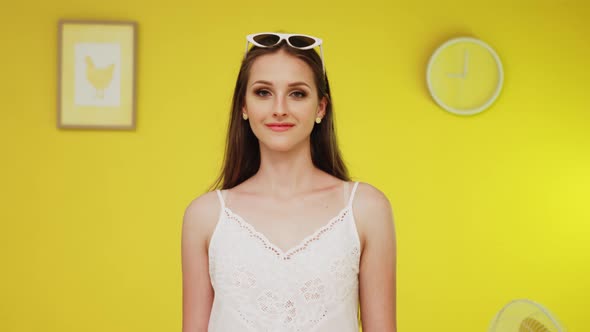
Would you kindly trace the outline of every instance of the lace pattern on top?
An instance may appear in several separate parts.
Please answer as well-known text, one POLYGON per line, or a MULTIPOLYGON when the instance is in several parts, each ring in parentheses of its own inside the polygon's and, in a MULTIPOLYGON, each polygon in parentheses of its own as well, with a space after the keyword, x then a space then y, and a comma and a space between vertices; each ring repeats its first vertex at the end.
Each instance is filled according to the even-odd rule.
POLYGON ((226 207, 224 208, 225 216, 238 223, 241 227, 245 229, 254 237, 256 237, 265 248, 271 251, 279 258, 283 260, 288 260, 292 258, 292 256, 304 250, 306 250, 311 243, 320 239, 323 234, 331 230, 335 224, 343 220, 350 211, 350 206, 346 206, 334 217, 325 225, 320 228, 313 233, 302 240, 299 244, 285 252, 275 245, 263 234, 259 232, 249 223, 243 218, 226 207))
MULTIPOLYGON (((357 308, 359 260, 360 252, 357 244, 334 257, 327 257, 322 269, 312 268, 316 272, 295 274, 265 265, 257 266, 244 263, 241 256, 226 257, 216 262, 225 273, 219 274, 213 273, 211 278, 216 279, 215 296, 230 297, 230 302, 241 322, 252 331, 279 332, 291 331, 296 332, 313 331, 322 321, 340 319, 338 315, 347 315, 350 322, 354 321, 357 308), (273 270, 278 275, 269 275, 273 270), (348 310, 341 311, 344 306, 348 310)), ((208 330, 214 332, 234 332, 227 330, 208 330)), ((351 323, 350 328, 356 328, 357 323, 351 323)), ((320 257, 312 257, 313 262, 320 257)), ((303 264, 310 263, 306 260, 303 264)))

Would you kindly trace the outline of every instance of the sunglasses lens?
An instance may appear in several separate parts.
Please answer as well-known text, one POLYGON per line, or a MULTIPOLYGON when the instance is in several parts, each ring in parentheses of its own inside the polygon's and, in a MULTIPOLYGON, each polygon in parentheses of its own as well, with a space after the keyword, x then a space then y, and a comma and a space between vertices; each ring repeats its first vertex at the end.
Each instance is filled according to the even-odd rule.
POLYGON ((300 35, 296 36, 293 36, 289 37, 289 41, 293 46, 298 47, 307 47, 313 45, 316 41, 312 38, 304 36, 298 36, 300 35))
POLYGON ((276 35, 270 34, 261 34, 253 37, 254 41, 255 41, 260 44, 266 46, 272 46, 276 44, 277 44, 280 39, 280 37, 276 35))

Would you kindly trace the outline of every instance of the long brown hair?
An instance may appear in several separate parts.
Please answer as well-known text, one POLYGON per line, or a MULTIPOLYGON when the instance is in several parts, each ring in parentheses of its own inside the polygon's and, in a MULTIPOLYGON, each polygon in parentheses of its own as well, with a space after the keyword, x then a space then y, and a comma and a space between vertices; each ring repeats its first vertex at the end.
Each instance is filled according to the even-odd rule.
POLYGON ((235 187, 252 176, 258 171, 260 164, 260 155, 259 142, 248 122, 243 120, 241 112, 245 102, 246 87, 250 74, 251 67, 255 59, 263 55, 277 52, 281 49, 294 56, 304 61, 309 65, 313 72, 319 98, 323 96, 327 98, 326 112, 321 124, 314 125, 310 137, 311 155, 314 166, 344 181, 350 181, 349 174, 338 147, 334 122, 333 105, 327 75, 323 71, 321 59, 314 49, 306 50, 300 50, 289 46, 283 41, 278 45, 271 48, 262 48, 254 46, 249 50, 242 61, 233 96, 227 135, 224 159, 220 174, 209 190, 220 189, 227 189, 235 187))

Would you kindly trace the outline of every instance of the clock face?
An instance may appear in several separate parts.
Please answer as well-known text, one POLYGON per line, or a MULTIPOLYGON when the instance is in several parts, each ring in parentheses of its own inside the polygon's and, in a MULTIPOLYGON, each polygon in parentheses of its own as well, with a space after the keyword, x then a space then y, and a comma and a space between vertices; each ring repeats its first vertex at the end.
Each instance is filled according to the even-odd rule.
POLYGON ((491 106, 500 93, 503 82, 503 71, 501 62, 495 51, 491 47, 480 40, 468 37, 462 37, 449 40, 438 48, 430 59, 427 70, 427 81, 431 96, 444 109, 455 114, 466 115, 478 113, 491 106))

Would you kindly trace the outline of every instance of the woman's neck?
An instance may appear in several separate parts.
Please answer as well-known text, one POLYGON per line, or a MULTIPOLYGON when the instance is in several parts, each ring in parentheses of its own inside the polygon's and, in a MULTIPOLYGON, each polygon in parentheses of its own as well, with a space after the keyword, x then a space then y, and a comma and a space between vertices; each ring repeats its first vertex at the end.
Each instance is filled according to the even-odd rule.
POLYGON ((251 179, 252 183, 265 192, 269 193, 278 198, 283 197, 287 198, 295 196, 299 193, 309 191, 316 184, 321 173, 313 164, 309 144, 297 149, 293 149, 284 152, 272 150, 261 149, 261 161, 259 170, 251 179))

